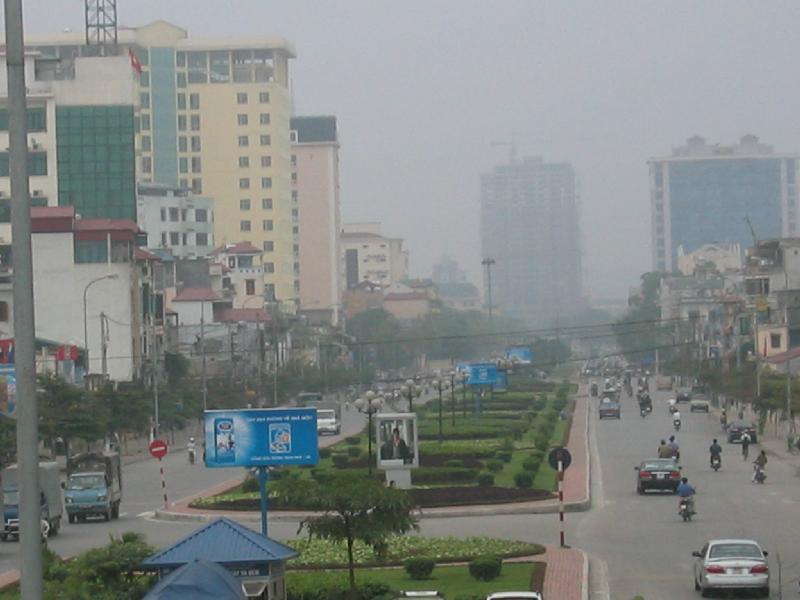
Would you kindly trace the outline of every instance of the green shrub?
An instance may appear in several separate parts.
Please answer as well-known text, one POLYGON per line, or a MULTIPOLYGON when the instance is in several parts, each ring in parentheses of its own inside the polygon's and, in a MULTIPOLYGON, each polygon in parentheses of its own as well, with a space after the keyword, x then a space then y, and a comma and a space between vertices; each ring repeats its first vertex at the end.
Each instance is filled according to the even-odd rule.
POLYGON ((504 462, 510 462, 512 458, 512 452, 508 451, 499 451, 497 454, 498 459, 499 459, 504 462))
POLYGON ((502 460, 493 459, 486 462, 486 467, 490 472, 495 473, 502 471, 504 464, 502 460))
POLYGON ((515 444, 511 438, 504 438, 501 442, 498 448, 504 451, 513 451, 515 448, 515 444))
POLYGON ((479 487, 490 487, 494 485, 495 479, 493 474, 488 472, 483 472, 478 475, 477 479, 477 483, 479 487))
POLYGON ((412 483, 416 485, 421 484, 452 483, 471 483, 475 481, 478 473, 475 469, 461 468, 433 467, 421 467, 412 471, 412 483))
POLYGON ((359 457, 362 453, 362 448, 358 446, 351 446, 347 448, 347 453, 349 457, 354 457, 352 458, 359 457))
POLYGON ((527 489, 532 487, 533 483, 533 476, 530 472, 526 471, 522 471, 514 474, 514 480, 516 487, 521 488, 527 489))
POLYGON ((345 443, 352 446, 355 446, 360 444, 360 438, 357 436, 352 436, 345 438, 345 443))
POLYGON ((475 579, 481 581, 490 581, 495 579, 500 576, 502 569, 502 560, 494 556, 483 556, 475 559, 470 562, 468 567, 470 575, 475 579))
POLYGON ((464 462, 461 460, 455 459, 451 459, 446 461, 444 465, 445 467, 454 468, 464 467, 464 462))
POLYGON ((522 466, 523 470, 533 473, 537 472, 541 463, 540 459, 529 458, 522 461, 522 466))
POLYGON ((537 435, 536 440, 535 438, 534 444, 535 448, 540 451, 545 452, 549 449, 550 445, 550 435, 537 435))
POLYGON ((530 452, 530 457, 534 459, 537 459, 541 461, 543 460, 546 454, 547 453, 541 450, 535 449, 531 451, 530 452))
POLYGON ((335 453, 331 455, 331 459, 335 467, 340 468, 346 468, 349 459, 347 454, 339 453, 335 453))
POLYGON ((427 579, 432 573, 436 564, 432 559, 426 558, 409 558, 404 563, 404 569, 411 579, 418 580, 427 579))
POLYGON ((320 448, 319 451, 319 455, 321 459, 325 459, 330 457, 332 454, 332 450, 329 448, 320 448))
POLYGON ((244 481, 241 486, 241 492, 245 493, 259 492, 259 484, 257 478, 249 474, 244 481))
POLYGON ((330 470, 326 469, 311 469, 311 477, 316 481, 320 483, 325 483, 331 481, 335 476, 334 472, 330 470))

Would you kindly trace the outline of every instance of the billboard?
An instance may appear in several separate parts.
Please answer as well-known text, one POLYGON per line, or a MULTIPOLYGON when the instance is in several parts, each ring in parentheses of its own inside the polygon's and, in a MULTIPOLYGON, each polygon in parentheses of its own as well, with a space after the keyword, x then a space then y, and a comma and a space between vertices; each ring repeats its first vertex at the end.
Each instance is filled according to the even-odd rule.
POLYGON ((469 378, 467 381, 467 385, 480 386, 491 386, 497 384, 497 366, 493 363, 473 363, 468 365, 469 378))
POLYGON ((507 391, 508 383, 508 378, 506 370, 497 370, 497 381, 494 387, 494 392, 503 392, 507 391))
POLYGON ((379 413, 375 415, 376 438, 378 445, 378 460, 377 465, 379 469, 387 470, 410 469, 419 466, 418 443, 418 433, 416 425, 416 413, 379 413))
POLYGON ((317 464, 319 460, 316 408, 292 408, 288 409, 261 409, 213 410, 204 412, 204 459, 207 467, 246 467, 317 464))
POLYGON ((0 412, 8 416, 15 417, 16 403, 16 387, 15 364, 0 364, 0 412))
POLYGON ((522 345, 518 346, 512 346, 507 349, 506 354, 506 358, 518 364, 532 364, 533 360, 533 353, 530 346, 522 345))

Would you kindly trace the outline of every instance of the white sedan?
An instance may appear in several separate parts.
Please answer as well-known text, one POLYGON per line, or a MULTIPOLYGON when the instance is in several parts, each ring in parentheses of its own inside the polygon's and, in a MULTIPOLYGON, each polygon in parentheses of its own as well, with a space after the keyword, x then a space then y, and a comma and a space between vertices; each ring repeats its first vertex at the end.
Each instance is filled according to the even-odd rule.
POLYGON ((706 598, 713 590, 756 590, 761 597, 769 598, 769 571, 767 561, 767 552, 762 550, 756 541, 744 539, 721 539, 708 541, 701 550, 691 553, 695 557, 694 574, 694 586, 706 598))

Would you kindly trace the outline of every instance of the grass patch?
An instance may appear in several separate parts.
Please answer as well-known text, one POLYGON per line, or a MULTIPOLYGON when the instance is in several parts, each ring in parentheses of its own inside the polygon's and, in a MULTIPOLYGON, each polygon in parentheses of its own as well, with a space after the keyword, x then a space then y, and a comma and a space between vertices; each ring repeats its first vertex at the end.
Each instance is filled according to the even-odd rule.
MULTIPOLYGON (((503 565, 501 576, 490 582, 476 581, 470 576, 466 565, 450 566, 436 566, 430 578, 423 580, 412 580, 403 569, 358 570, 356 574, 358 584, 381 583, 389 585, 393 590, 401 591, 437 590, 449 599, 461 596, 484 598, 488 593, 506 591, 530 591, 531 582, 540 581, 539 573, 544 574, 544 563, 513 563, 503 565)), ((305 589, 314 590, 347 585, 347 572, 310 573, 306 572, 288 572, 287 577, 287 589, 300 591, 305 589)))

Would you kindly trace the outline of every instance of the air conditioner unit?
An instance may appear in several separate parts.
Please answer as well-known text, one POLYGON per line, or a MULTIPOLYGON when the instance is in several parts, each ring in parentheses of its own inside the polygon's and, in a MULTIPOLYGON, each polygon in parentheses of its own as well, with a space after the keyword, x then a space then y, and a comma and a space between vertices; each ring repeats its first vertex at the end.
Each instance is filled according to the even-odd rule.
POLYGON ((44 196, 44 192, 41 190, 35 190, 32 192, 32 196, 35 197, 42 197, 44 196))
POLYGON ((39 149, 41 148, 41 144, 35 139, 31 138, 31 148, 35 150, 39 149))

